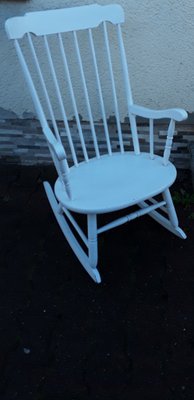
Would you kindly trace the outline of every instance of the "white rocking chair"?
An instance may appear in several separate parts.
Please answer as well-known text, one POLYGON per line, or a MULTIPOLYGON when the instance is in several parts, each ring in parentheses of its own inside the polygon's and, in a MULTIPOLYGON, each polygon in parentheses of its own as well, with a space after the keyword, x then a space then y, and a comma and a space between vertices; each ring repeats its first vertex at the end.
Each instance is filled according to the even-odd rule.
POLYGON ((148 214, 165 228, 181 238, 185 239, 186 235, 179 227, 178 220, 169 189, 176 178, 176 170, 174 166, 169 160, 175 126, 175 121, 181 121, 187 118, 187 113, 181 109, 173 109, 158 111, 134 105, 132 97, 127 64, 121 29, 121 25, 124 21, 124 14, 122 8, 118 5, 112 5, 102 6, 94 4, 87 6, 28 13, 24 16, 11 18, 6 21, 6 31, 9 39, 13 39, 22 69, 55 166, 58 174, 58 178, 53 190, 48 182, 44 182, 44 187, 52 209, 64 235, 82 265, 95 282, 101 282, 100 275, 97 268, 98 256, 98 235, 110 229, 143 215, 148 214), (121 127, 116 86, 114 75, 111 48, 109 39, 108 22, 115 26, 126 96, 126 101, 132 137, 133 151, 126 151, 121 127), (106 63, 109 76, 118 135, 119 150, 115 152, 112 147, 110 138, 105 109, 104 96, 97 58, 94 36, 95 27, 97 32, 102 28, 103 41, 106 52, 106 63), (81 30, 86 30, 91 53, 91 70, 93 70, 93 82, 96 86, 104 129, 104 134, 107 152, 102 155, 95 130, 91 101, 77 33, 81 30), (95 157, 89 157, 87 147, 79 117, 75 89, 73 85, 70 65, 64 45, 64 37, 67 33, 71 34, 80 76, 80 80, 89 118, 91 135, 95 157), (75 137, 72 137, 59 81, 54 61, 55 51, 60 54, 63 71, 67 84, 77 126, 78 138, 82 147, 84 161, 80 162, 75 144, 75 137), (68 146, 65 151, 56 120, 50 94, 46 84, 45 71, 46 62, 49 68, 50 80, 52 79, 58 105, 64 123, 68 146), (154 154, 154 130, 153 121, 165 118, 170 119, 163 157, 154 154), (148 119, 149 131, 149 152, 140 152, 139 142, 136 121, 136 115, 148 119), (97 227, 97 215, 107 213, 126 208, 137 204, 138 209, 129 214, 101 227, 97 227), (26 35, 35 71, 40 83, 35 84, 35 73, 30 70, 22 47, 18 41, 26 35), (71 212, 81 213, 87 215, 87 237, 82 230, 71 212), (45 53, 43 66, 41 66, 43 55, 38 58, 38 40, 42 41, 45 53), (72 225, 89 251, 85 252, 71 229, 72 225), (47 106, 53 128, 50 128, 43 110, 43 104, 47 106), (53 35, 57 41, 58 48, 53 51, 49 43, 53 35), (155 198, 158 194, 162 195, 161 201, 155 198), (74 165, 69 166, 70 156, 74 165), (41 88, 42 96, 37 94, 41 88), (32 34, 37 37, 32 39, 32 34))

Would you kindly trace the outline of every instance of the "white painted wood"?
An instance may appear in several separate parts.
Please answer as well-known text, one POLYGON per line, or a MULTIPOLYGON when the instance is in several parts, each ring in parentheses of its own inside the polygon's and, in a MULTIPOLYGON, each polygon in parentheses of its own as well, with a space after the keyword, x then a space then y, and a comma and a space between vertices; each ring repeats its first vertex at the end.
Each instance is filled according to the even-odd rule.
POLYGON ((58 140, 61 141, 61 139, 56 122, 53 110, 49 97, 48 93, 44 79, 40 66, 36 53, 32 39, 30 33, 27 33, 27 35, 31 51, 34 61, 36 68, 41 84, 42 88, 46 101, 50 114, 55 134, 58 140))
POLYGON ((183 121, 188 115, 183 109, 153 110, 133 104, 127 63, 120 24, 124 19, 122 8, 117 5, 103 6, 91 5, 68 9, 47 11, 27 14, 23 17, 10 19, 6 23, 6 30, 10 38, 20 38, 27 32, 30 48, 43 93, 50 113, 55 135, 49 127, 27 64, 17 39, 14 42, 21 66, 34 103, 35 108, 51 153, 58 175, 53 192, 48 182, 44 182, 45 191, 56 218, 65 237, 82 265, 95 282, 99 283, 101 279, 97 269, 98 255, 98 235, 104 232, 145 214, 149 215, 168 230, 181 238, 187 238, 179 226, 178 220, 169 189, 176 178, 176 169, 169 160, 175 126, 175 121, 183 121), (120 151, 116 153, 112 152, 105 112, 103 93, 91 27, 97 26, 103 22, 103 30, 115 112, 120 147, 120 151), (76 31, 82 29, 88 29, 90 49, 92 56, 92 66, 99 96, 107 146, 107 155, 100 156, 85 75, 76 31), (77 102, 68 64, 64 46, 60 32, 72 31, 75 47, 91 129, 96 157, 89 160, 79 117, 77 102), (134 152, 124 152, 124 148, 120 120, 118 102, 106 21, 116 24, 126 95, 134 152), (76 121, 85 161, 78 163, 77 156, 69 127, 59 82, 56 74, 47 36, 52 33, 57 33, 59 47, 64 71, 68 84, 76 121), (53 80, 57 98, 64 123, 74 164, 70 169, 67 163, 67 156, 62 144, 49 95, 30 32, 43 37, 50 71, 53 80), (170 120, 163 157, 154 155, 154 119, 169 118, 170 120), (148 119, 149 127, 150 153, 140 153, 136 119, 136 115, 148 119), (140 209, 101 227, 97 228, 97 215, 122 209, 135 205, 139 205, 140 209), (70 211, 86 214, 87 218, 87 237, 73 216, 70 211), (74 236, 69 224, 73 225, 88 250, 88 255, 84 251, 74 236), (158 202, 154 197, 160 193, 163 197, 163 201, 158 202), (160 214, 165 211, 167 218, 160 214))
POLYGON ((106 231, 119 226, 132 220, 147 214, 154 210, 158 208, 160 208, 166 204, 165 200, 160 202, 155 202, 157 203, 151 206, 146 206, 144 209, 138 210, 121 218, 117 219, 110 223, 105 225, 97 230, 98 234, 102 233, 106 231))
POLYGON ((165 118, 172 119, 179 122, 184 120, 187 119, 188 115, 186 111, 182 109, 177 108, 164 110, 154 110, 137 105, 134 104, 129 106, 131 114, 145 118, 152 119, 161 119, 165 118))
MULTIPOLYGON (((157 202, 154 198, 149 198, 148 200, 153 204, 158 204, 158 200, 157 202)), ((166 208, 166 207, 161 206, 160 209, 164 212, 168 214, 168 212, 166 208)))
POLYGON ((61 142, 56 139, 51 130, 48 126, 44 126, 46 127, 43 127, 43 132, 46 139, 48 143, 51 147, 56 156, 59 161, 67 159, 66 158, 66 154, 64 148, 61 143, 61 142))
POLYGON ((171 151, 172 147, 174 131, 175 131, 175 121, 171 119, 168 129, 166 142, 165 147, 164 153, 163 156, 163 162, 165 166, 168 164, 171 151))
POLYGON ((67 161, 65 160, 59 160, 58 162, 59 170, 58 168, 59 178, 66 192, 69 199, 70 201, 72 198, 72 194, 70 182, 69 177, 69 168, 67 166, 67 161))
POLYGON ((153 119, 149 119, 149 134, 150 150, 150 158, 153 159, 154 157, 154 132, 153 119))
POLYGON ((100 283, 101 282, 101 278, 99 273, 97 269, 91 267, 88 256, 85 253, 79 244, 68 225, 63 215, 62 216, 59 210, 59 206, 56 200, 55 196, 49 183, 48 182, 44 182, 44 187, 50 204, 59 225, 65 237, 75 254, 82 265, 87 272, 96 283, 100 283))
MULTIPOLYGON (((168 163, 171 151, 173 138, 175 127, 175 121, 180 121, 185 120, 188 116, 187 112, 185 110, 177 108, 173 109, 161 110, 153 110, 133 104, 129 106, 129 111, 133 117, 138 116, 149 119, 151 122, 151 120, 167 118, 171 120, 169 126, 168 130, 166 143, 163 157, 163 161, 164 165, 167 165, 168 163)), ((153 141, 152 140, 152 131, 153 129, 151 125, 150 128, 150 141, 151 139, 150 146, 150 154, 152 154, 153 141)), ((136 130, 134 121, 133 122, 133 126, 136 130)))
POLYGON ((107 155, 103 156, 98 160, 95 158, 88 163, 83 162, 79 164, 79 168, 71 167, 69 174, 73 196, 71 202, 66 196, 59 180, 56 181, 55 188, 55 194, 59 201, 67 208, 73 211, 83 213, 102 213, 114 211, 133 205, 143 200, 154 196, 159 193, 163 192, 167 187, 172 185, 176 177, 176 168, 170 163, 165 168, 163 165, 163 158, 158 156, 151 160, 149 153, 141 153, 138 157, 132 152, 126 152, 124 153, 113 153, 112 156, 107 155))
POLYGON ((67 195, 70 200, 72 197, 71 189, 69 179, 69 169, 66 158, 66 154, 64 149, 60 141, 57 140, 48 126, 47 126, 43 128, 43 132, 47 141, 51 155, 52 158, 60 179, 62 186, 63 184, 63 189, 65 190, 67 195))
POLYGON ((63 62, 64 67, 67 78, 68 83, 71 97, 72 102, 74 111, 80 140, 85 158, 86 161, 88 161, 88 157, 85 145, 82 128, 80 122, 75 96, 73 87, 72 83, 69 69, 66 56, 62 39, 60 32, 58 35, 59 43, 60 48, 63 62))
POLYGON ((119 23, 117 26, 117 32, 119 45, 121 57, 121 61, 122 65, 124 78, 125 84, 126 94, 128 107, 133 104, 133 101, 131 87, 130 81, 129 74, 128 66, 126 56, 122 34, 121 27, 119 23))
POLYGON ((165 189, 163 193, 163 197, 166 203, 169 216, 170 221, 174 228, 177 228, 178 226, 178 220, 177 216, 173 203, 171 195, 169 189, 167 189, 169 188, 165 189))
POLYGON ((106 22, 103 22, 103 26, 105 43, 106 47, 108 62, 110 76, 111 80, 113 97, 114 102, 115 114, 117 126, 119 141, 121 153, 125 152, 124 151, 123 141, 122 136, 120 120, 118 104, 114 77, 112 65, 111 55, 109 41, 107 29, 106 22))
POLYGON ((138 137, 137 127, 136 120, 136 116, 132 114, 129 113, 130 126, 132 135, 132 139, 134 147, 135 154, 138 155, 140 154, 140 149, 138 137))
POLYGON ((133 103, 133 101, 131 87, 127 62, 125 50, 123 40, 121 28, 120 24, 118 24, 117 27, 117 32, 120 51, 121 57, 123 72, 125 87, 126 96, 129 113, 130 124, 134 149, 134 150, 137 155, 140 154, 139 142, 138 137, 136 123, 134 116, 130 114, 130 107, 133 103))
POLYGON ((88 214, 87 220, 88 230, 88 252, 90 264, 92 268, 96 268, 98 261, 98 252, 97 233, 97 219, 95 214, 88 214))
POLYGON ((76 32, 74 31, 73 33, 74 41, 77 57, 80 70, 81 78, 86 101, 87 109, 89 117, 90 124, 92 136, 94 144, 95 152, 98 159, 100 157, 96 135, 95 131, 93 118, 91 108, 90 103, 87 86, 86 84, 85 73, 84 73, 82 61, 79 46, 76 32))
POLYGON ((88 240, 86 236, 81 229, 78 224, 75 220, 71 214, 66 208, 62 207, 62 210, 66 215, 76 230, 82 240, 86 246, 87 248, 88 246, 88 240))
MULTIPOLYGON (((170 220, 162 216, 159 212, 154 210, 155 211, 151 211, 149 214, 154 220, 160 224, 165 228, 177 236, 183 239, 186 239, 187 236, 186 235, 180 227, 175 228, 171 223, 170 220)), ((138 205, 143 208, 147 206, 148 204, 147 205, 146 201, 143 201, 138 204, 138 205)))
MULTIPOLYGON (((48 147, 50 151, 51 157, 52 159, 57 172, 60 180, 61 180, 62 185, 64 185, 64 190, 66 190, 67 195, 70 199, 71 197, 71 192, 68 179, 68 170, 69 168, 65 158, 64 160, 58 156, 57 152, 59 151, 59 155, 62 153, 60 148, 60 151, 57 144, 57 146, 53 146, 47 140, 48 147), (67 183, 68 188, 66 188, 66 181, 68 184, 67 183), (61 168, 61 163, 62 165, 62 171, 61 168), (62 172, 63 170, 63 174, 62 172)), ((63 151, 64 153, 64 148, 63 151)))
POLYGON ((97 63, 96 56, 93 39, 92 32, 91 28, 90 30, 89 28, 89 37, 91 49, 94 65, 95 72, 96 76, 97 84, 99 95, 101 108, 102 116, 104 127, 106 140, 108 152, 111 156, 112 152, 111 147, 109 134, 107 122, 106 117, 104 102, 103 98, 101 85, 100 80, 97 63))
POLYGON ((113 24, 124 23, 124 13, 122 7, 116 4, 102 6, 97 4, 92 5, 54 10, 34 12, 28 13, 21 17, 16 17, 8 19, 5 26, 7 34, 10 39, 19 39, 23 37, 25 33, 30 32, 38 36, 79 30, 97 27, 101 22, 106 21, 112 22, 113 24))
MULTIPOLYGON (((62 97, 55 70, 51 54, 47 38, 48 37, 44 36, 44 41, 46 52, 48 59, 53 80, 56 91, 57 96, 59 104, 59 105, 63 119, 70 147, 73 160, 75 165, 77 165, 77 159, 73 143, 70 131, 66 113, 65 110, 62 97)), ((87 157, 84 158, 87 160, 87 157)))
POLYGON ((38 96, 30 73, 25 59, 18 41, 14 39, 14 42, 19 61, 24 74, 25 79, 29 89, 33 102, 36 112, 41 124, 42 128, 47 127, 48 125, 45 115, 38 96))

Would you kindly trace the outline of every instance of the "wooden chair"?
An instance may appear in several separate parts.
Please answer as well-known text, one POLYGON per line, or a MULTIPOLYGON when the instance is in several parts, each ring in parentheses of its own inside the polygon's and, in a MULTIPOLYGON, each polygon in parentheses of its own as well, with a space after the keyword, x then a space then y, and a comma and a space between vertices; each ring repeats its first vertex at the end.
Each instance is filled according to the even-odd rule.
POLYGON ((101 281, 100 275, 97 268, 98 256, 98 235, 110 229, 143 215, 148 214, 165 228, 181 238, 187 238, 180 228, 169 188, 176 179, 176 170, 174 166, 169 160, 175 126, 175 121, 181 121, 187 118, 187 113, 181 109, 171 109, 160 111, 148 109, 134 104, 132 97, 126 57, 121 30, 121 25, 124 21, 123 9, 117 4, 102 6, 94 4, 87 6, 28 13, 24 16, 11 18, 6 21, 6 31, 9 39, 13 39, 20 63, 58 175, 55 185, 53 190, 48 182, 44 182, 44 187, 52 209, 64 235, 82 265, 96 283, 101 281), (121 127, 117 91, 110 41, 110 28, 116 30, 118 51, 125 91, 127 109, 130 123, 133 151, 126 151, 121 127), (90 48, 92 77, 98 97, 104 129, 104 135, 106 146, 106 154, 102 155, 95 129, 93 114, 87 79, 78 38, 82 30, 86 31, 88 43, 90 48), (113 151, 107 120, 102 82, 94 37, 98 31, 102 34, 106 57, 105 63, 110 77, 110 91, 112 95, 112 104, 114 108, 119 143, 117 151, 113 151), (90 124, 90 130, 94 156, 89 157, 78 109, 79 99, 76 98, 76 88, 72 80, 71 69, 64 43, 66 35, 72 36, 72 41, 79 70, 79 79, 82 89, 90 124), (62 91, 54 60, 56 50, 60 53, 64 77, 67 82, 69 92, 68 96, 71 102, 77 125, 77 139, 80 143, 84 159, 80 162, 67 117, 62 91), (162 156, 154 155, 154 120, 169 118, 169 123, 165 148, 162 156), (45 70, 46 66, 56 94, 56 99, 62 118, 68 143, 67 149, 64 148, 63 141, 54 114, 54 110, 46 83, 45 70), (149 133, 149 152, 140 152, 140 148, 136 122, 136 115, 148 119, 149 133), (98 214, 109 213, 135 205, 139 206, 138 210, 98 228, 97 219, 98 214), (20 42, 23 36, 27 37, 30 52, 35 71, 32 73, 20 42), (87 236, 78 224, 72 212, 81 213, 87 215, 87 236), (45 55, 38 58, 38 40, 43 42, 45 55), (81 240, 88 250, 85 252, 72 231, 72 225, 77 232, 81 240), (52 128, 48 125, 44 108, 46 104, 52 123, 52 128), (58 48, 51 49, 50 41, 52 36, 56 38, 58 48), (38 85, 35 84, 35 72, 39 79, 38 85), (162 194, 161 201, 154 197, 162 194), (41 88, 42 94, 38 94, 41 88), (111 27, 107 26, 112 23, 111 27))

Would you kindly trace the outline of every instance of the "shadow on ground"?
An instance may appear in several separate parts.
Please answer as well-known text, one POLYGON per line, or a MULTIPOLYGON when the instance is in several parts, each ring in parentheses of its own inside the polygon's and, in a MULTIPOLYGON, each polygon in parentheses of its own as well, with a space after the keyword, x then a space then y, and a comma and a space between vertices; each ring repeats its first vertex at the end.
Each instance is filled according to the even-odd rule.
POLYGON ((175 237, 148 217, 144 217, 102 235, 99 246, 100 250, 99 270, 102 276, 102 285, 96 285, 89 277, 82 268, 64 239, 47 201, 42 184, 44 177, 54 179, 53 171, 49 168, 11 167, 1 166, 0 205, 1 227, 0 302, 0 400, 18 399, 23 400, 76 400, 97 399, 126 400, 130 399, 149 400, 163 399, 168 400, 191 399, 194 393, 193 375, 194 371, 193 297, 194 271, 194 205, 178 203, 177 208, 182 227, 188 235, 188 239, 184 241, 175 237))

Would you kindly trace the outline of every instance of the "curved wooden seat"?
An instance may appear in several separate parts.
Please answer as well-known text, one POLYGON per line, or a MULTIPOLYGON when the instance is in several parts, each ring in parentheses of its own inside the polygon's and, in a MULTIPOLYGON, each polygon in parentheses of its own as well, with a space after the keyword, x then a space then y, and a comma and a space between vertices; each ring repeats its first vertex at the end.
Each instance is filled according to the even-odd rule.
POLYGON ((73 196, 72 201, 68 198, 64 186, 58 178, 55 184, 55 194, 60 203, 66 208, 73 211, 81 213, 101 213, 113 211, 130 206, 164 191, 168 187, 173 183, 176 177, 176 170, 173 164, 170 163, 164 167, 162 157, 154 156, 154 159, 151 159, 149 153, 142 153, 136 156, 133 151, 125 153, 115 153, 111 156, 105 155, 99 159, 93 158, 88 163, 84 162, 80 163, 78 167, 73 166, 70 170, 70 178, 73 196))

